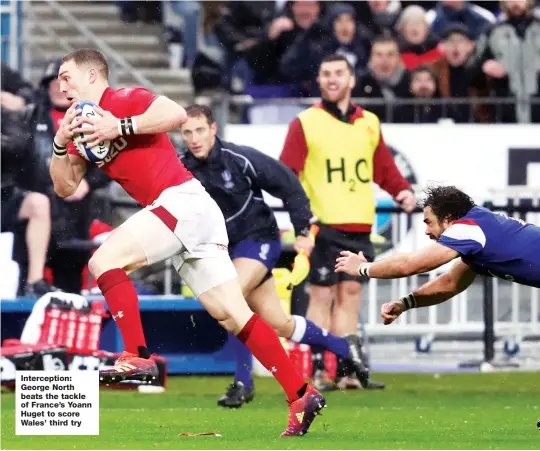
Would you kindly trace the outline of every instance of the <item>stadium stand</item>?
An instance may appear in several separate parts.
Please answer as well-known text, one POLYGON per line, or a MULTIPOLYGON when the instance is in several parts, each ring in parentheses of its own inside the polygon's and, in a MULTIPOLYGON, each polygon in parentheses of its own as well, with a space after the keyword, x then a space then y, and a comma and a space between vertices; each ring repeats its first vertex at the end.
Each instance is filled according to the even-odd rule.
MULTIPOLYGON (((218 53, 225 51, 218 61, 201 58, 194 68, 195 93, 200 93, 199 84, 211 84, 248 97, 239 98, 238 102, 257 102, 241 118, 247 121, 268 122, 265 117, 287 123, 300 107, 298 101, 291 100, 271 111, 275 101, 264 100, 278 97, 303 100, 317 95, 315 80, 317 63, 324 52, 335 51, 347 55, 356 71, 360 83, 354 94, 358 98, 371 98, 364 105, 384 105, 388 111, 409 103, 413 96, 408 85, 410 70, 421 64, 431 67, 438 84, 445 85, 443 99, 435 98, 433 104, 448 105, 444 98, 460 96, 461 103, 473 103, 462 99, 469 97, 466 87, 456 81, 466 77, 468 88, 474 90, 473 98, 483 106, 481 114, 478 105, 468 110, 467 121, 516 122, 511 106, 504 108, 487 100, 495 96, 512 103, 523 94, 538 102, 538 81, 527 87, 517 79, 526 79, 527 63, 523 65, 509 56, 525 50, 527 43, 515 44, 506 56, 501 55, 515 84, 509 86, 504 75, 493 70, 492 45, 503 45, 497 33, 490 30, 508 29, 505 24, 534 30, 538 27, 538 11, 531 1, 523 4, 536 15, 531 18, 519 18, 520 11, 506 8, 504 1, 500 12, 498 2, 482 2, 482 8, 472 2, 371 2, 351 2, 357 13, 347 9, 345 1, 325 12, 327 4, 313 1, 297 3, 293 2, 265 2, 265 7, 248 13, 240 3, 223 4, 224 14, 205 30, 206 44, 218 53), (395 35, 402 61, 382 61, 371 45, 381 33, 395 35), (448 66, 444 69, 440 65, 456 51, 456 38, 446 40, 453 32, 477 42, 473 48, 467 46, 468 57, 459 61, 454 57, 450 65, 454 74, 449 81, 448 66), (346 26, 335 20, 340 16, 351 17, 356 23, 356 33, 350 42, 335 40, 346 26), (214 65, 221 77, 199 82, 199 72, 204 73, 214 65), (275 65, 267 65, 269 60, 281 62, 281 71, 275 72, 275 65), (499 16, 499 23, 493 24, 495 15, 499 16), (235 32, 235 28, 245 30, 244 34, 235 32), (263 111, 260 115, 255 114, 256 109, 263 111), (369 79, 367 86, 361 83, 369 79)), ((440 111, 439 117, 455 119, 456 114, 443 107, 440 111)), ((389 122, 403 122, 399 116, 383 118, 389 122)), ((534 123, 539 120, 533 110, 522 114, 532 114, 534 123)), ((459 122, 465 117, 462 107, 459 122)))
POLYGON ((118 84, 129 86, 142 83, 133 77, 133 70, 151 83, 160 91, 183 104, 190 101, 192 91, 189 81, 189 71, 181 68, 171 69, 169 63, 169 56, 162 24, 148 23, 140 21, 128 23, 122 20, 120 11, 114 1, 95 2, 61 1, 33 1, 25 5, 30 19, 27 41, 30 47, 29 60, 33 69, 31 79, 37 81, 46 62, 62 56, 68 50, 97 45, 92 36, 107 45, 119 57, 123 58, 132 68, 118 67, 113 63, 112 70, 118 84))

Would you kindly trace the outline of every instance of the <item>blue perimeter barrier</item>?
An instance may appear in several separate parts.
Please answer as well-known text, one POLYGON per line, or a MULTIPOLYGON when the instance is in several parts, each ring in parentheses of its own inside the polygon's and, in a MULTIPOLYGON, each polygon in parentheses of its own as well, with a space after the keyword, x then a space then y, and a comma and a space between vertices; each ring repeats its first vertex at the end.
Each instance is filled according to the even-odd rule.
MULTIPOLYGON (((235 363, 227 332, 207 313, 197 299, 178 297, 140 296, 140 308, 142 321, 149 349, 153 352, 168 359, 169 374, 225 374, 234 372, 235 363)), ((1 339, 20 337, 26 321, 36 301, 34 298, 20 298, 13 300, 0 300, 1 318, 1 339)), ((122 352, 123 342, 118 328, 112 318, 105 318, 103 324, 100 349, 112 352, 122 352)), ((91 301, 104 299, 101 297, 88 297, 91 301)))

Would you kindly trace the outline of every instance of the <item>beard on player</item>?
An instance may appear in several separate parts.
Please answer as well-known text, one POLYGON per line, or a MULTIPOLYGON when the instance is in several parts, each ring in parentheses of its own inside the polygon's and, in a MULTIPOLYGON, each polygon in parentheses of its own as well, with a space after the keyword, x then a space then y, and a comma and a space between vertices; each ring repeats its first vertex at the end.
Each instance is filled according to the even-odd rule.
POLYGON ((352 68, 346 59, 340 55, 335 55, 326 58, 321 64, 317 81, 321 92, 321 97, 328 102, 336 103, 339 108, 345 111, 348 107, 352 90, 354 87, 355 81, 352 68))
POLYGON ((321 94, 323 99, 333 103, 340 103, 340 102, 350 98, 350 89, 347 85, 343 86, 339 81, 335 82, 328 82, 325 86, 321 86, 321 94))

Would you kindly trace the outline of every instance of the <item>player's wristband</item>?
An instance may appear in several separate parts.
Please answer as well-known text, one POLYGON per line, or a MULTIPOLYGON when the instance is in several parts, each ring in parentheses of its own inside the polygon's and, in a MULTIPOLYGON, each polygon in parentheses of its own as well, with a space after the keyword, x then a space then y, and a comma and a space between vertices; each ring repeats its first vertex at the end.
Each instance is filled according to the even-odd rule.
POLYGON ((118 122, 118 131, 121 137, 122 136, 129 135, 133 135, 137 134, 137 128, 135 119, 132 117, 127 117, 129 118, 119 119, 118 122))
POLYGON ((371 263, 363 263, 359 266, 358 271, 359 276, 365 277, 369 277, 369 268, 371 265, 371 263))
POLYGON ((60 146, 53 140, 53 152, 55 156, 59 158, 63 158, 67 157, 67 146, 60 146))
POLYGON ((405 306, 405 310, 409 310, 417 307, 416 299, 413 293, 412 292, 406 296, 401 298, 402 299, 399 300, 403 302, 405 306))

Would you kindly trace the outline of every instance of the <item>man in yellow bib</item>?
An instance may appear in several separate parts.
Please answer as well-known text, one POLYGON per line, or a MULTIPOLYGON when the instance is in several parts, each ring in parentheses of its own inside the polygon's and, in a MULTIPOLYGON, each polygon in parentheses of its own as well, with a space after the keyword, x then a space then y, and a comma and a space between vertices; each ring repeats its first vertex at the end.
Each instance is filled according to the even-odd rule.
MULTIPOLYGON (((380 122, 377 116, 351 102, 351 92, 355 84, 354 70, 343 55, 333 55, 325 58, 321 63, 317 80, 321 91, 322 101, 300 113, 290 125, 280 160, 298 175, 311 203, 312 211, 322 224, 311 256, 310 299, 307 317, 317 325, 339 335, 356 333, 360 306, 362 280, 356 277, 334 272, 335 261, 341 250, 362 251, 370 262, 375 256, 370 234, 375 216, 374 182, 390 194, 408 213, 415 209, 416 201, 410 185, 398 169, 381 133, 380 122)), ((359 381, 345 362, 338 358, 338 372, 333 382, 328 379, 323 359, 323 350, 312 346, 314 384, 319 390, 355 388, 384 388, 384 384, 369 381, 369 376, 359 381)), ((367 356, 362 352, 365 365, 369 368, 367 356)))

